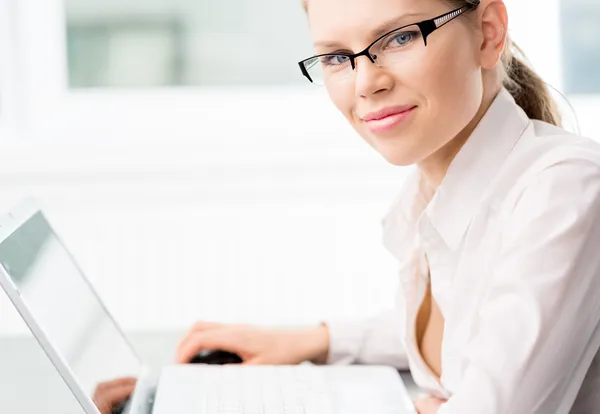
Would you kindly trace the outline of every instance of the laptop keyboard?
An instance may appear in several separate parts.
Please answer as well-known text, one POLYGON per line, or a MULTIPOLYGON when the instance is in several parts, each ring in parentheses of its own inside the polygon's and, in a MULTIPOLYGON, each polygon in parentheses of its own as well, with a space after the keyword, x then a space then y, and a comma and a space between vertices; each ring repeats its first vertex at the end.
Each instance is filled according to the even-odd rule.
POLYGON ((193 383, 188 385, 201 392, 195 393, 197 397, 194 412, 212 414, 333 414, 330 397, 322 371, 315 369, 309 365, 302 366, 242 366, 229 365, 220 367, 208 366, 204 367, 193 375, 193 383))

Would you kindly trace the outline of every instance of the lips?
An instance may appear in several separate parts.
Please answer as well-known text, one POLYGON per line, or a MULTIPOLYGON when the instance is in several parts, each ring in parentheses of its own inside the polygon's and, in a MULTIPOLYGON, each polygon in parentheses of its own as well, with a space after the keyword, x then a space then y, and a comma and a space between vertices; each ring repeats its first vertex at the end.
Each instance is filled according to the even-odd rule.
POLYGON ((378 111, 367 114, 362 118, 366 125, 373 134, 381 134, 389 132, 405 122, 414 112, 418 108, 415 106, 397 106, 393 107, 388 107, 378 111))
POLYGON ((390 116, 397 115, 415 108, 415 106, 407 105, 403 105, 405 106, 401 106, 387 107, 382 109, 378 111, 369 113, 361 119, 366 122, 372 121, 376 121, 384 119, 390 116))

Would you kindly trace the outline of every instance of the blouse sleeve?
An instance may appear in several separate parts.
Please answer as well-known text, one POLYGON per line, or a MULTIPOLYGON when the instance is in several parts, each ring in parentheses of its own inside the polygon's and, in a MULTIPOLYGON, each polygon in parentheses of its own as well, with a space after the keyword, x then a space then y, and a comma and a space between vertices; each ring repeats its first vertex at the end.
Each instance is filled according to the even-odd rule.
POLYGON ((402 369, 408 369, 408 364, 403 341, 404 335, 404 313, 402 309, 394 309, 364 320, 327 322, 330 334, 330 348, 327 363, 332 364, 356 364, 387 365, 402 369))

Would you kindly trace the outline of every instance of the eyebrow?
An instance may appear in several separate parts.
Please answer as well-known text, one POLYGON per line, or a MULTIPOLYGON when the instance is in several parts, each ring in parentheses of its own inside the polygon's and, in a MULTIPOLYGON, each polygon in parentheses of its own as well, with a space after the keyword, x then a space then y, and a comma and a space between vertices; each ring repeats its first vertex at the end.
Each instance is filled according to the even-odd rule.
MULTIPOLYGON (((379 25, 370 31, 369 35, 372 39, 376 39, 385 34, 397 28, 401 27, 400 23, 406 19, 412 17, 422 16, 422 13, 409 13, 401 16, 390 19, 379 25)), ((335 41, 319 41, 314 43, 315 47, 321 46, 327 48, 340 47, 343 45, 339 42, 335 41)))

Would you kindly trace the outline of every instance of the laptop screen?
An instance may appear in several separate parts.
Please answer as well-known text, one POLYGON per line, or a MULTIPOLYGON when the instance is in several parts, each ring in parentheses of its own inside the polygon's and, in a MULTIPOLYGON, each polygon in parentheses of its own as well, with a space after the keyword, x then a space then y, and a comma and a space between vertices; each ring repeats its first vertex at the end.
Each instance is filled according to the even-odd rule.
POLYGON ((138 358, 105 310, 68 252, 54 233, 42 214, 37 212, 11 235, 0 244, 0 262, 18 289, 23 300, 48 340, 70 368, 85 392, 92 398, 96 389, 99 384, 123 377, 136 377, 140 374, 141 364, 138 358))

